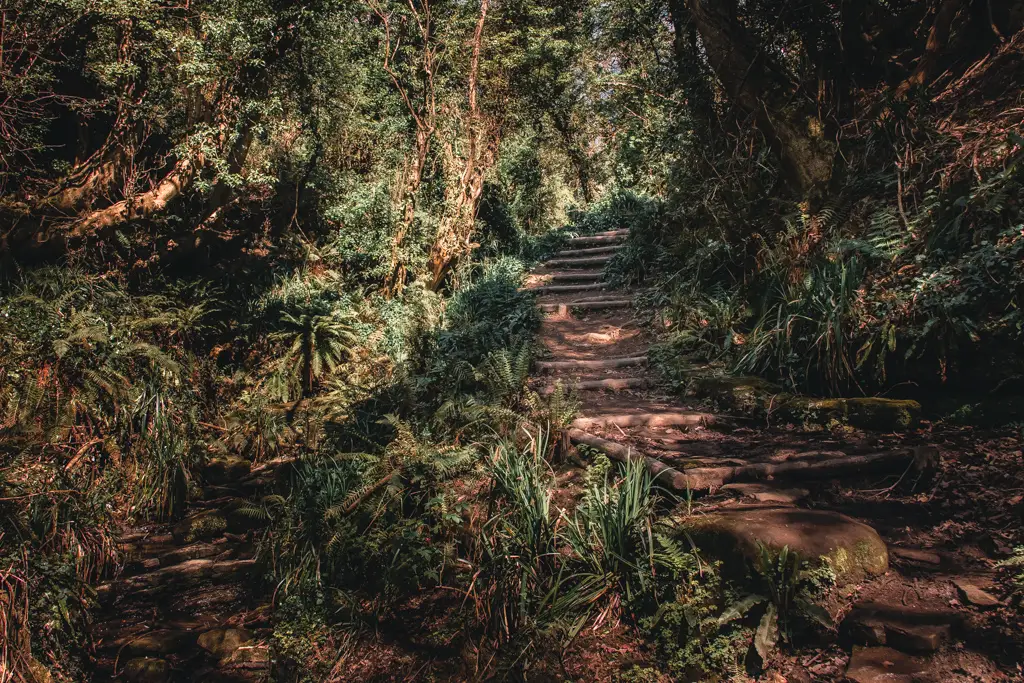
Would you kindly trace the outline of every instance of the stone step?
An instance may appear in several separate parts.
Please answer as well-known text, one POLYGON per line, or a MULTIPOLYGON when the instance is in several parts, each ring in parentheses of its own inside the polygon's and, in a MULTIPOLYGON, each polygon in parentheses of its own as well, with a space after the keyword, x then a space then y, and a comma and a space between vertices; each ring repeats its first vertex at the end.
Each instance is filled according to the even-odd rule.
POLYGON ((595 283, 574 284, 560 285, 545 285, 532 288, 527 288, 526 291, 531 291, 539 294, 552 293, 574 293, 592 291, 600 291, 610 286, 604 282, 597 282, 595 283))
POLYGON ((691 411, 659 411, 657 412, 643 412, 582 416, 575 419, 571 426, 575 429, 583 430, 596 427, 636 427, 640 426, 657 427, 680 426, 706 426, 715 422, 715 416, 706 413, 691 411))
POLYGON ((612 259, 612 255, 605 255, 601 256, 597 256, 573 258, 554 258, 543 263, 546 267, 575 268, 581 269, 593 266, 602 266, 608 263, 612 259))
POLYGON ((622 243, 628 236, 628 231, 623 230, 621 231, 612 231, 590 235, 584 235, 571 238, 567 240, 567 244, 572 246, 591 245, 597 245, 613 243, 622 243))
POLYGON ((587 257, 585 256, 606 255, 613 254, 622 248, 621 244, 614 244, 610 245, 566 250, 555 253, 555 257, 560 258, 587 257))
MULTIPOLYGON (((577 391, 620 391, 634 389, 641 389, 651 386, 651 381, 646 378, 614 378, 594 380, 581 380, 567 384, 568 388, 577 391)), ((555 385, 546 385, 539 390, 542 395, 551 395, 555 389, 555 385)))
POLYGON ((567 315, 572 309, 583 310, 599 310, 621 308, 629 308, 633 302, 629 299, 592 299, 590 300, 583 300, 561 303, 542 303, 538 304, 540 310, 546 313, 557 313, 561 315, 567 315))
POLYGON ((916 606, 893 605, 877 603, 862 603, 854 607, 844 620, 842 626, 843 633, 856 645, 875 646, 885 646, 905 652, 918 653, 928 653, 936 651, 951 641, 954 631, 960 629, 964 621, 963 615, 951 609, 939 609, 916 606))
POLYGON ((638 356, 634 357, 614 358, 599 360, 568 360, 538 361, 537 366, 540 371, 572 370, 577 369, 603 369, 646 365, 647 361, 646 356, 638 356))
POLYGON ((145 552, 131 555, 126 561, 123 577, 132 576, 195 559, 209 559, 218 557, 237 549, 237 544, 233 544, 225 536, 212 542, 197 542, 182 546, 173 545, 165 546, 158 546, 160 552, 145 552))
POLYGON ((201 581, 209 581, 213 582, 237 579, 244 582, 255 565, 255 560, 251 559, 221 560, 207 559, 193 559, 135 576, 121 578, 99 585, 96 590, 101 599, 120 594, 126 594, 156 588, 177 588, 193 585, 201 581))
POLYGON ((566 271, 541 274, 537 276, 546 282, 558 283, 571 282, 599 281, 604 279, 603 270, 577 270, 573 271, 566 271))

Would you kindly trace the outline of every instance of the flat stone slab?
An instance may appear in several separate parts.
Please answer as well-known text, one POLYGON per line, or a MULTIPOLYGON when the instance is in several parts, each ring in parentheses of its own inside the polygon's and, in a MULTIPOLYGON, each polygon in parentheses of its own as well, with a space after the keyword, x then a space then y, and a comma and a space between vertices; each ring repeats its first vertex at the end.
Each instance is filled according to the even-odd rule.
POLYGON ((887 547, 876 531, 869 526, 836 512, 785 507, 765 507, 718 511, 699 518, 688 524, 691 532, 698 534, 716 551, 722 553, 739 553, 751 560, 756 560, 759 555, 759 543, 775 550, 787 547, 808 562, 827 562, 836 574, 837 584, 842 586, 885 573, 889 568, 887 547))
POLYGON ((967 603, 978 607, 987 608, 999 606, 1003 603, 999 599, 977 586, 963 579, 954 579, 953 582, 956 587, 961 598, 967 603))
POLYGON ((846 672, 847 678, 855 683, 923 683, 928 680, 929 667, 926 660, 908 655, 887 647, 855 647, 846 672))
POLYGON ((778 487, 767 484, 754 482, 752 483, 733 483, 722 486, 721 490, 737 494, 745 498, 750 498, 759 502, 792 505, 809 496, 809 490, 801 488, 794 488, 778 487))

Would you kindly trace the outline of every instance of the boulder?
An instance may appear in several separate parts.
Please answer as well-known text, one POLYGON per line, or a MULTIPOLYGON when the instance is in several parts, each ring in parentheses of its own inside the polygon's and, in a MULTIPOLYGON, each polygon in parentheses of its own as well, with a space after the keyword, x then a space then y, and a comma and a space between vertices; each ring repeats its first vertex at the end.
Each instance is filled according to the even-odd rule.
POLYGON ((122 670, 124 680, 130 683, 168 683, 172 678, 172 672, 170 664, 166 660, 159 658, 141 657, 126 661, 122 670))
POLYGON ((173 539, 179 543, 192 543, 198 541, 208 540, 222 536, 227 529, 227 519, 218 511, 211 510, 198 513, 187 518, 176 524, 172 531, 173 539))
POLYGON ((846 674, 847 678, 855 683, 921 683, 927 679, 929 665, 923 660, 887 647, 854 647, 846 674))
POLYGON ((200 647, 214 657, 220 660, 229 659, 237 650, 254 638, 251 633, 245 629, 225 627, 226 628, 215 628, 200 635, 197 642, 200 647))
POLYGON ((687 523, 686 528, 702 549, 727 559, 738 554, 754 562, 759 556, 759 542, 777 551, 787 547, 806 561, 827 563, 835 573, 837 586, 845 586, 888 571, 888 552, 885 544, 873 528, 844 515, 835 512, 784 507, 726 509, 706 515, 687 523))
POLYGON ((248 476, 251 470, 251 461, 233 454, 217 456, 207 461, 203 473, 207 482, 217 485, 233 484, 248 476))

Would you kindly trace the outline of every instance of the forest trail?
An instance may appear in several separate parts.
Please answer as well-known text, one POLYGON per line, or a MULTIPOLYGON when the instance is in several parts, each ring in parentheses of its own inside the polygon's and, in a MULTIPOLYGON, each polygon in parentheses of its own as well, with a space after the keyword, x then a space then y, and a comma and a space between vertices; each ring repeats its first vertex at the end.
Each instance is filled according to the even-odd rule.
POLYGON ((617 460, 644 458, 658 485, 691 500, 690 518, 699 519, 699 528, 730 537, 737 547, 753 547, 759 542, 796 551, 803 558, 853 556, 849 573, 838 572, 846 604, 833 613, 839 636, 835 643, 794 657, 792 680, 847 678, 858 683, 931 680, 1003 680, 998 668, 982 651, 989 649, 980 613, 998 605, 988 591, 993 581, 992 565, 969 555, 935 550, 926 531, 931 520, 915 506, 913 497, 883 496, 868 488, 879 481, 894 485, 882 493, 895 492, 902 480, 932 476, 939 467, 940 449, 898 434, 803 432, 790 429, 769 429, 745 417, 704 410, 661 392, 646 355, 653 338, 648 327, 634 319, 632 292, 615 290, 605 282, 603 269, 626 240, 627 230, 571 238, 566 249, 540 265, 526 280, 545 316, 540 335, 543 350, 532 383, 540 393, 552 393, 557 382, 575 391, 582 408, 567 433, 572 443, 596 448, 617 460), (853 489, 843 497, 827 490, 836 479, 853 489))
POLYGON ((95 654, 93 680, 138 683, 253 683, 270 680, 270 650, 267 640, 272 631, 269 606, 260 604, 258 598, 253 527, 259 523, 244 512, 245 500, 273 484, 277 462, 251 469, 248 462, 234 457, 226 463, 216 461, 205 470, 208 481, 218 482, 204 487, 202 498, 191 502, 184 518, 176 523, 142 526, 124 531, 120 545, 126 559, 120 575, 96 588, 100 607, 93 621, 91 633, 95 654))

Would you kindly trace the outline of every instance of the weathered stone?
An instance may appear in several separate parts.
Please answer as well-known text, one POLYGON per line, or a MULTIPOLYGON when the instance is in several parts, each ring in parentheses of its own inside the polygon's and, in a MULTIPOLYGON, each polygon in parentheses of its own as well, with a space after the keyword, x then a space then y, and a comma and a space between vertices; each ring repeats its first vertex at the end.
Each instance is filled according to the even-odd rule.
POLYGON ((168 683, 171 679, 172 673, 170 664, 165 659, 146 657, 140 657, 125 662, 123 669, 123 678, 129 683, 168 683))
POLYGON ((787 412, 805 413, 809 418, 824 422, 834 420, 860 428, 887 431, 905 430, 915 427, 920 419, 921 407, 917 401, 879 398, 854 398, 822 399, 792 398, 786 407, 787 412))
POLYGON ((210 510, 193 515, 179 522, 173 529, 174 540, 179 543, 190 543, 198 541, 207 540, 221 536, 227 529, 227 520, 219 511, 210 510))
POLYGON ((885 624, 872 614, 854 611, 843 621, 843 626, 853 643, 857 645, 877 646, 886 645, 886 633, 885 624))
POLYGON ((923 624, 885 623, 886 645, 904 651, 928 653, 936 651, 950 639, 951 628, 949 624, 923 624))
POLYGON ((995 607, 1002 604, 1000 600, 986 591, 971 583, 961 579, 954 579, 953 582, 963 600, 972 605, 984 608, 995 607))
POLYGON ((252 640, 252 634, 245 629, 233 628, 215 628, 200 635, 197 642, 200 647, 218 659, 228 658, 246 643, 252 640))
POLYGON ((934 566, 940 566, 942 563, 942 557, 937 553, 925 550, 906 548, 894 548, 889 549, 891 554, 901 559, 918 564, 934 566))
POLYGON ((855 683, 922 683, 927 680, 928 668, 927 663, 918 658, 910 656, 887 647, 872 647, 868 648, 854 647, 846 674, 847 678, 855 683))
POLYGON ((792 505, 809 496, 809 490, 801 488, 782 488, 762 483, 732 483, 722 486, 720 490, 734 492, 743 497, 752 499, 764 503, 774 503, 792 505))
POLYGON ((687 528, 704 550, 723 555, 738 552, 749 559, 757 560, 760 543, 776 550, 787 547, 806 561, 827 563, 835 573, 838 586, 842 586, 859 581, 866 577, 883 574, 888 568, 888 553, 885 544, 874 529, 851 518, 835 512, 780 507, 725 510, 706 515, 688 524, 687 528))
POLYGON ((194 641, 194 635, 187 631, 164 629, 159 629, 135 637, 125 646, 127 656, 141 657, 149 655, 168 655, 178 652, 187 647, 194 641))
POLYGON ((251 472, 251 461, 233 454, 217 456, 208 461, 203 471, 205 479, 212 484, 219 485, 236 483, 251 472))
POLYGON ((780 389, 766 380, 755 377, 739 377, 723 375, 697 378, 690 384, 689 392, 699 398, 709 398, 726 408, 746 414, 761 414, 771 397, 779 394, 780 389))

